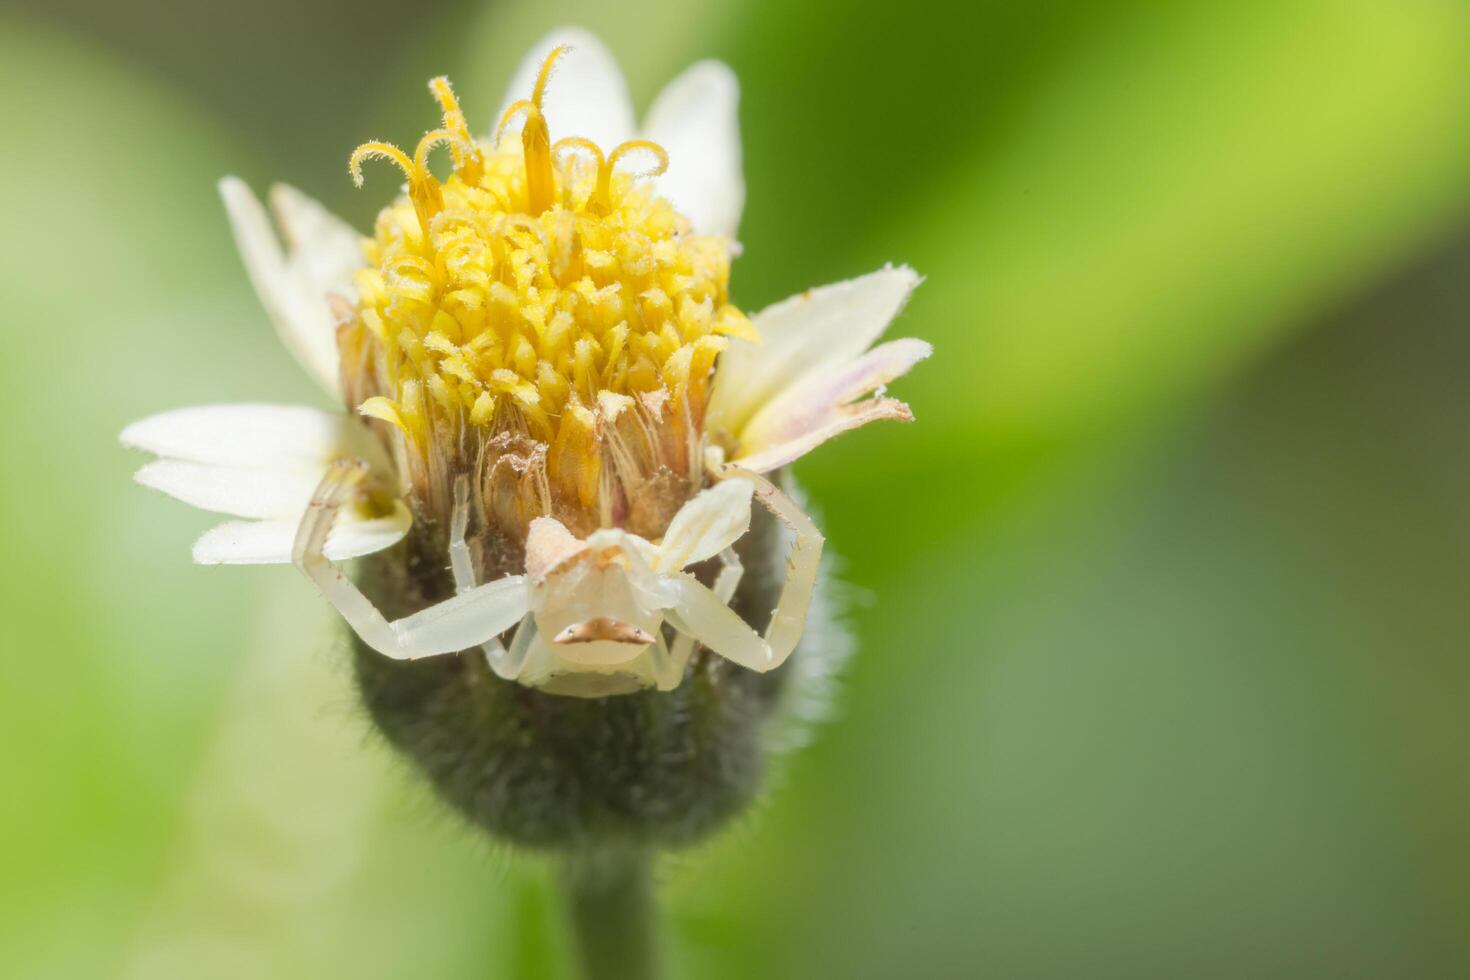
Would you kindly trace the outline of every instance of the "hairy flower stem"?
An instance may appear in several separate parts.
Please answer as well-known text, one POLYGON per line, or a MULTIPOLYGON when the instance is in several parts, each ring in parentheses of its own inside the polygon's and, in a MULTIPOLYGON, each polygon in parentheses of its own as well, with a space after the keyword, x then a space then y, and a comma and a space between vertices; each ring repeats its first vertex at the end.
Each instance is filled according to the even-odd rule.
POLYGON ((651 869, 653 856, 648 849, 632 848, 600 851, 567 856, 563 869, 562 882, 583 976, 587 980, 654 980, 658 975, 657 943, 651 869))

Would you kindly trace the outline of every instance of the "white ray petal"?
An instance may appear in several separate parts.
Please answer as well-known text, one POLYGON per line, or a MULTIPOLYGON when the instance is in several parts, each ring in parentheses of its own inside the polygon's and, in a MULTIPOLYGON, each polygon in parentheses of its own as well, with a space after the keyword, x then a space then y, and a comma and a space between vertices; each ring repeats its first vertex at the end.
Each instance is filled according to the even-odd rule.
POLYGON ((762 339, 759 344, 735 338, 720 358, 709 410, 710 425, 737 434, 755 413, 806 376, 834 370, 861 355, 880 337, 921 279, 910 267, 887 267, 865 276, 813 289, 779 302, 751 318, 762 339))
MULTIPOLYGON (((584 29, 565 27, 553 31, 532 45, 512 77, 504 100, 491 124, 491 136, 507 106, 516 101, 530 98, 540 68, 547 55, 557 46, 566 45, 572 48, 557 62, 544 96, 543 109, 553 141, 572 135, 589 138, 607 150, 632 137, 635 131, 633 110, 625 79, 611 52, 597 37, 584 29)), ((510 123, 507 133, 519 132, 520 121, 510 123)))
POLYGON ((298 464, 318 465, 335 456, 350 455, 363 458, 381 472, 391 472, 383 450, 360 420, 310 407, 257 403, 207 405, 171 410, 130 424, 119 437, 124 446, 147 451, 161 457, 227 466, 277 467, 298 464))
POLYGON ((676 571, 694 563, 713 557, 734 543, 748 530, 751 518, 751 503, 754 487, 749 480, 734 478, 720 482, 698 494, 683 505, 673 518, 659 546, 655 570, 661 573, 676 571))
POLYGON ((294 466, 270 468, 225 466, 172 459, 161 459, 148 463, 137 471, 134 478, 138 483, 165 493, 179 500, 205 510, 249 518, 269 518, 299 516, 305 509, 324 470, 323 466, 294 466))
MULTIPOLYGON (((236 177, 224 177, 218 184, 246 270, 284 345, 322 388, 335 398, 340 398, 339 359, 336 342, 336 325, 326 298, 329 292, 342 289, 339 274, 343 261, 339 243, 330 225, 301 204, 305 195, 288 191, 278 197, 290 211, 294 224, 291 236, 324 235, 332 241, 330 258, 295 252, 288 257, 276 235, 267 212, 246 185, 236 177)), ((303 247, 316 248, 320 238, 302 239, 303 247)))
POLYGON ((365 264, 362 234, 311 197, 289 185, 278 182, 270 190, 269 203, 280 227, 292 262, 316 295, 335 293, 354 301, 357 295, 354 273, 365 264))
POLYGON ((703 61, 692 66, 669 83, 657 97, 644 120, 643 135, 663 146, 669 155, 669 169, 657 179, 658 192, 669 199, 699 233, 736 237, 745 194, 741 163, 741 144, 737 113, 739 84, 729 67, 717 61, 703 61))
POLYGON ((837 434, 879 419, 912 420, 912 414, 904 403, 884 397, 855 401, 902 375, 932 353, 932 346, 921 340, 906 338, 881 345, 841 367, 803 377, 759 411, 739 432, 739 454, 731 463, 762 473, 789 463, 837 434))
MULTIPOLYGON (((300 522, 299 517, 254 521, 229 521, 206 531, 195 543, 193 551, 194 562, 201 564, 289 564, 292 559, 292 549, 300 522)), ((333 561, 341 561, 377 552, 393 545, 406 534, 412 522, 408 508, 400 500, 391 516, 362 521, 346 513, 339 518, 328 539, 324 554, 333 561)))

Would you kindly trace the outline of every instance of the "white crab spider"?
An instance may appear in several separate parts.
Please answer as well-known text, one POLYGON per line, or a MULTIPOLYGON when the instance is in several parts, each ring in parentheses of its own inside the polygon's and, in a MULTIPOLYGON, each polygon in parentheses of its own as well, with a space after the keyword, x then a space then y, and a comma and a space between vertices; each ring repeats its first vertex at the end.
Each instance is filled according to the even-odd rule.
POLYGON ((527 572, 477 586, 464 535, 469 514, 465 484, 457 484, 449 550, 457 595, 403 619, 390 622, 322 551, 337 513, 367 468, 359 461, 335 462, 320 483, 297 533, 292 558, 370 648, 395 659, 415 659, 482 647, 492 669, 503 678, 557 693, 600 696, 655 686, 664 691, 678 686, 696 641, 740 666, 763 672, 779 666, 790 656, 804 628, 823 544, 822 535, 793 501, 762 476, 723 464, 713 455, 708 464, 717 484, 693 497, 678 511, 658 544, 620 529, 601 529, 580 540, 553 517, 532 520, 526 545, 527 572), (759 635, 727 606, 742 572, 731 546, 748 530, 753 495, 795 535, 786 579, 764 636, 759 635), (724 564, 711 589, 683 569, 718 555, 724 564), (507 649, 498 636, 519 622, 507 649), (661 628, 666 621, 678 635, 669 645, 661 628))

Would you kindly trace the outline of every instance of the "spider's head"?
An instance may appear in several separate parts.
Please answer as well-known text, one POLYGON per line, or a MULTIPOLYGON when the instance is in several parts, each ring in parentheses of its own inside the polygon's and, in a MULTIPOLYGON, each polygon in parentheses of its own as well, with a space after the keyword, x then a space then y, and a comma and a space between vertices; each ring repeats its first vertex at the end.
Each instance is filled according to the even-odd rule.
POLYGON ((673 601, 659 575, 652 570, 649 559, 653 546, 638 536, 612 529, 600 530, 580 540, 553 518, 540 518, 531 523, 527 546, 527 568, 532 581, 532 611, 539 634, 547 640, 559 658, 587 667, 610 667, 632 661, 657 641, 664 616, 663 612, 673 601))

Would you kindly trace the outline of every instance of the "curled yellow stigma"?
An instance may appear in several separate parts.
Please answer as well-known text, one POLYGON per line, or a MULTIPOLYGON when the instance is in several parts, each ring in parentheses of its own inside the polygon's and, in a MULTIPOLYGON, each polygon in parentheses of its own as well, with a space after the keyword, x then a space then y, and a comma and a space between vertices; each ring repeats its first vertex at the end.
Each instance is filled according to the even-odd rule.
POLYGON ((629 153, 647 153, 655 160, 652 165, 630 171, 635 176, 654 177, 666 172, 669 164, 667 153, 659 144, 646 140, 628 140, 616 147, 611 154, 604 156, 600 148, 590 140, 580 137, 568 137, 557 141, 552 149, 554 158, 565 161, 575 153, 585 153, 595 161, 597 178, 595 187, 588 199, 588 209, 603 216, 612 210, 612 177, 622 157, 629 153))
POLYGON ((375 140, 359 146, 349 159, 349 173, 358 188, 364 185, 362 162, 372 158, 386 159, 400 168, 407 178, 409 195, 425 238, 430 235, 429 227, 433 217, 443 209, 441 186, 429 169, 427 163, 429 153, 438 145, 454 144, 461 139, 458 135, 448 130, 436 130, 425 135, 419 143, 411 160, 400 148, 390 143, 375 140))
POLYGON ((614 469, 624 474, 668 465, 666 457, 695 458, 713 360, 731 336, 753 337, 748 320, 729 300, 730 242, 697 233, 647 181, 668 169, 668 154, 655 142, 630 139, 606 153, 589 139, 571 134, 553 143, 542 105, 554 66, 568 49, 556 48, 543 61, 530 98, 513 103, 501 118, 494 142, 474 139, 448 79, 435 78, 429 87, 442 112, 442 126, 425 135, 411 156, 390 143, 366 142, 353 153, 348 168, 359 187, 365 160, 386 158, 407 175, 408 194, 382 211, 364 251, 369 265, 358 274, 359 302, 338 336, 348 394, 365 414, 401 430, 411 451, 425 461, 436 454, 460 455, 499 438, 527 439, 543 457, 551 491, 586 509, 601 499, 614 469), (429 154, 447 145, 453 167, 442 182, 429 171, 429 154), (517 147, 506 126, 518 115, 525 115, 517 147))

